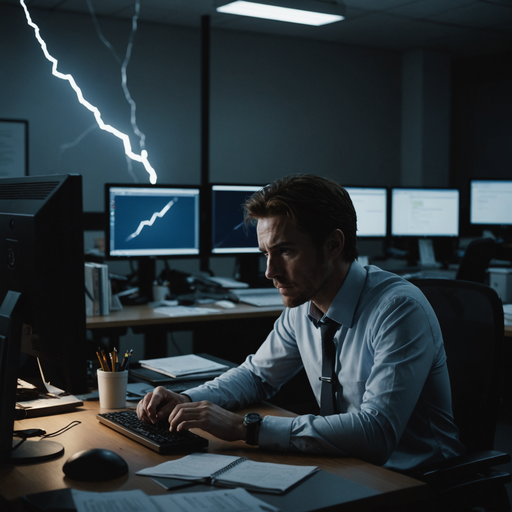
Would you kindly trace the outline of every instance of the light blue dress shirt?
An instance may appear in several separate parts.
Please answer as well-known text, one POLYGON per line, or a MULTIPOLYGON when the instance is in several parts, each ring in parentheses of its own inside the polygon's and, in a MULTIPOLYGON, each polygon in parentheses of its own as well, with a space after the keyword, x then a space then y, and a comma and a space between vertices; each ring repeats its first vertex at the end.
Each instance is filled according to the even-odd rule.
MULTIPOLYGON (((464 450, 453 422, 450 389, 444 346, 438 321, 430 305, 419 289, 400 277, 373 266, 363 267, 355 261, 326 315, 341 326, 335 335, 338 414, 326 417, 307 415, 290 418, 268 416, 263 419, 259 434, 259 447, 264 448, 350 456, 398 470, 408 470, 420 464, 462 454, 464 450)), ((193 401, 206 400, 229 409, 236 409, 271 397, 286 382, 304 367, 316 399, 320 402, 322 355, 319 323, 323 314, 311 302, 295 308, 287 308, 276 322, 273 330, 256 353, 249 356, 243 364, 211 382, 187 392, 193 401)))

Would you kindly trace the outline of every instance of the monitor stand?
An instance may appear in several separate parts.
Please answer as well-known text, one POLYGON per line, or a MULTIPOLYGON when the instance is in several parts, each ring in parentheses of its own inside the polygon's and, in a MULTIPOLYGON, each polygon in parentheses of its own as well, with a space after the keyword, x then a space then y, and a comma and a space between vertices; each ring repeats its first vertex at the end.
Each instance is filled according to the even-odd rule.
POLYGON ((53 441, 39 440, 26 440, 22 443, 21 439, 13 440, 13 449, 10 453, 10 457, 8 463, 16 465, 19 464, 26 464, 41 463, 60 457, 64 452, 64 447, 59 443, 53 441))
POLYGON ((432 239, 418 239, 419 259, 419 263, 421 267, 426 268, 437 268, 441 266, 436 260, 435 255, 433 243, 432 239))
POLYGON ((137 282, 139 289, 139 296, 140 302, 149 302, 153 300, 153 284, 156 278, 156 262, 155 258, 147 257, 138 259, 137 282))

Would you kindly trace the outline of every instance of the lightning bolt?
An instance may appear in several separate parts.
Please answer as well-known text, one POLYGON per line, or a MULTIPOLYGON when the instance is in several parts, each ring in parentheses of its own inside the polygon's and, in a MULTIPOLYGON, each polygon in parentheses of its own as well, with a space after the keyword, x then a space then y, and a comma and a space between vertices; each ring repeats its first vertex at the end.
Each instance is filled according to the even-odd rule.
POLYGON ((125 241, 127 242, 132 239, 136 237, 140 234, 144 227, 148 226, 152 226, 157 218, 162 218, 173 205, 174 203, 178 201, 178 198, 176 197, 167 204, 160 212, 156 212, 152 215, 150 220, 141 221, 136 231, 127 237, 125 241))
POLYGON ((131 144, 128 136, 107 124, 102 120, 100 111, 83 97, 82 92, 71 75, 62 73, 57 70, 58 60, 49 54, 45 41, 41 37, 39 28, 32 20, 24 0, 19 1, 24 10, 28 25, 34 29, 35 36, 39 43, 47 60, 52 63, 52 74, 58 78, 68 81, 77 96, 79 103, 92 112, 98 125, 101 129, 110 133, 119 138, 123 142, 125 153, 129 158, 142 164, 149 175, 150 183, 155 184, 157 180, 156 172, 150 164, 148 160, 148 153, 144 148, 139 155, 132 151, 131 144))
POLYGON ((131 95, 127 85, 127 68, 131 57, 131 53, 136 32, 137 32, 137 24, 140 12, 140 1, 136 0, 135 5, 135 13, 132 19, 132 28, 127 47, 124 61, 122 62, 114 48, 105 37, 97 20, 91 0, 87 0, 89 10, 95 28, 100 39, 103 43, 110 51, 115 59, 121 67, 122 86, 125 96, 125 97, 131 108, 131 122, 134 133, 138 136, 140 141, 139 143, 142 150, 145 149, 145 135, 138 127, 136 120, 136 104, 131 95))

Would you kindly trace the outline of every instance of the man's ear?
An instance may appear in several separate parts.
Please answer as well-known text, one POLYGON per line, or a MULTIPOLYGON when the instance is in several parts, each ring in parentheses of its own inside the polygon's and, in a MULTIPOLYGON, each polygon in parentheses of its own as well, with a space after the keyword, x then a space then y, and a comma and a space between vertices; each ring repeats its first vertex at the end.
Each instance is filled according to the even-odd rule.
POLYGON ((345 238, 344 234, 340 229, 336 229, 329 235, 326 241, 326 245, 325 246, 328 254, 332 259, 336 259, 342 254, 345 242, 345 238))

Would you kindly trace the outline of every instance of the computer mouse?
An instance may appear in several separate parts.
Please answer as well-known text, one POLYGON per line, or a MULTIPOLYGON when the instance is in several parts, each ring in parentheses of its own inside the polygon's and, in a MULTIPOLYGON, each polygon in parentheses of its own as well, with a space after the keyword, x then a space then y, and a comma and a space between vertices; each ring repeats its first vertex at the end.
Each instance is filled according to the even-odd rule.
POLYGON ((220 300, 215 302, 220 307, 229 309, 230 308, 235 308, 236 306, 233 302, 226 300, 220 300))
POLYGON ((66 476, 73 479, 84 481, 100 481, 113 479, 122 476, 128 472, 128 465, 124 459, 115 452, 105 449, 90 449, 75 453, 63 464, 63 470, 66 476))

